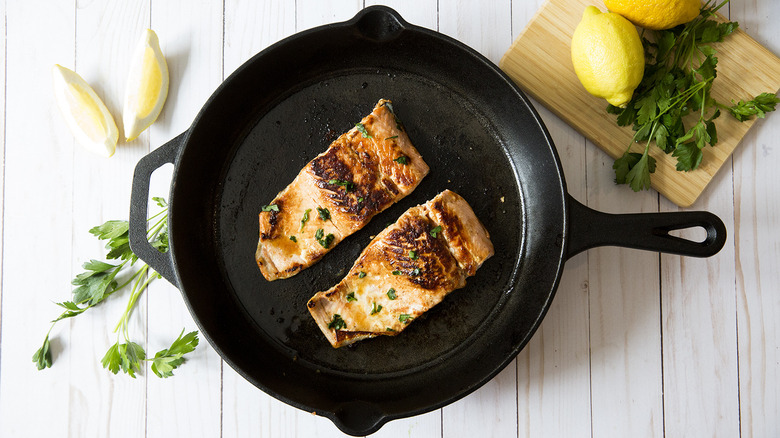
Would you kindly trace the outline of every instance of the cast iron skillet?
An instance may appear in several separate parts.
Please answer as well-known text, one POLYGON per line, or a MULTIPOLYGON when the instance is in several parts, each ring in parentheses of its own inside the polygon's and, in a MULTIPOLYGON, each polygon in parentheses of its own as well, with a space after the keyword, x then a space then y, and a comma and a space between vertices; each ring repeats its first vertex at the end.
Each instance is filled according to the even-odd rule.
POLYGON ((369 7, 350 20, 302 32, 273 45, 246 62, 216 90, 188 130, 142 159, 135 170, 130 217, 132 250, 181 290, 201 331, 226 362, 256 386, 286 403, 331 419, 343 432, 355 435, 371 434, 388 421, 433 410, 467 395, 496 375, 526 345, 549 307, 567 258, 593 246, 616 245, 700 257, 715 255, 725 243, 726 229, 718 217, 706 212, 624 215, 610 215, 587 209, 568 195, 561 166, 550 136, 525 96, 497 67, 475 51, 446 36, 409 24, 387 7, 369 7), (497 252, 468 283, 397 336, 364 341, 348 348, 332 349, 309 315, 305 303, 315 293, 339 281, 371 238, 409 207, 422 203, 448 188, 464 196, 489 231, 497 252), (258 211, 292 180, 303 166, 370 111, 379 98, 389 98, 417 148, 432 170, 412 194, 375 218, 367 227, 345 240, 317 264, 290 279, 267 282, 261 275, 254 261, 258 211), (175 164, 169 197, 170 253, 159 253, 145 242, 145 228, 150 174, 167 162, 175 164), (704 242, 692 242, 668 235, 669 230, 702 225, 708 233, 704 242))

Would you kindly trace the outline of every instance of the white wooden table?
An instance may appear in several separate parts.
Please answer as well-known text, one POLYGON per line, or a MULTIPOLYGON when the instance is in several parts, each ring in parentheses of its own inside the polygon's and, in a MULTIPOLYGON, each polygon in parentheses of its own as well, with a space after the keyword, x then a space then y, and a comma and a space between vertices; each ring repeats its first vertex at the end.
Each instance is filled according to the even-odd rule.
MULTIPOLYGON (((59 310, 52 302, 70 299, 70 281, 85 260, 104 254, 102 245, 86 231, 105 220, 127 218, 131 173, 138 159, 186 129, 209 95, 225 77, 256 52, 288 35, 317 25, 347 19, 373 1, 103 0, 5 0, 1 70, 3 165, 2 192, 2 295, 0 343, 0 436, 138 437, 341 436, 329 421, 288 406, 254 388, 226 365, 205 341, 173 378, 161 380, 147 370, 135 380, 103 370, 99 361, 116 336, 110 332, 124 309, 126 294, 57 327, 52 332, 55 367, 37 372, 30 358, 59 310), (92 155, 76 145, 53 101, 50 69, 55 62, 74 69, 90 82, 118 120, 130 54, 140 34, 147 26, 157 31, 170 68, 171 90, 159 122, 134 142, 120 145, 115 157, 107 160, 92 155)), ((694 207, 718 213, 730 231, 726 245, 717 256, 703 260, 616 248, 592 249, 568 261, 554 304, 533 340, 501 374, 470 396, 440 410, 387 424, 375 436, 454 437, 607 437, 780 436, 780 148, 780 115, 772 114, 754 128, 694 207)), ((543 1, 497 0, 482 1, 398 0, 386 2, 411 22, 455 37, 497 62, 543 1)), ((609 212, 652 212, 678 209, 654 192, 635 193, 612 183, 611 159, 543 108, 537 106, 559 149, 571 195, 593 208, 609 212)), ((183 328, 196 329, 176 288, 158 280, 145 295, 129 326, 133 337, 151 353, 162 348, 183 328)), ((735 0, 723 11, 774 53, 780 54, 780 3, 775 0, 735 0)), ((155 177, 152 192, 166 197, 170 169, 155 177)))

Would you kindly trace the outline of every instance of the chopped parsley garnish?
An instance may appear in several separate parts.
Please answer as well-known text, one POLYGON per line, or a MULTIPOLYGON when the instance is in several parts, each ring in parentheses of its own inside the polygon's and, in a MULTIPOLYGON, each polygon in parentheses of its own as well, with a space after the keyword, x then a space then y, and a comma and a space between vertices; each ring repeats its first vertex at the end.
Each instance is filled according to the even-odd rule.
POLYGON ((409 161, 409 159, 407 156, 403 155, 393 160, 393 161, 403 165, 407 165, 409 161))
POLYGON ((288 237, 290 238, 289 239, 294 242, 297 243, 297 239, 296 236, 292 235, 288 237))
POLYGON ((324 221, 329 220, 331 216, 329 211, 327 208, 323 208, 317 207, 318 215, 319 213, 319 218, 324 221))
POLYGON ((389 327, 386 327, 386 331, 390 332, 394 332, 397 331, 389 327))
POLYGON ((302 217, 301 222, 301 226, 299 231, 302 231, 305 225, 305 224, 309 219, 309 214, 311 211, 311 209, 306 209, 302 217))
POLYGON ((346 295, 347 302, 357 301, 357 299, 354 292, 351 292, 346 295))
POLYGON ((380 312, 382 309, 383 307, 380 303, 379 305, 375 302, 373 302, 372 305, 372 309, 370 313, 372 315, 373 315, 380 312))
POLYGON ((358 278, 363 278, 367 275, 366 272, 362 271, 360 271, 358 275, 358 278))
POLYGON ((358 123, 355 125, 359 132, 361 132, 362 136, 365 138, 373 138, 372 135, 369 134, 365 127, 362 123, 358 123))
POLYGON ((396 136, 393 136, 385 138, 385 140, 395 139, 398 138, 398 135, 394 135, 396 136))
POLYGON ((399 321, 405 324, 407 324, 413 320, 414 319, 411 315, 407 314, 402 314, 400 315, 399 316, 399 321))
POLYGON ((327 249, 334 239, 334 235, 330 233, 324 236, 324 230, 320 228, 315 233, 315 238, 322 247, 327 249))
POLYGON ((412 271, 412 275, 415 276, 421 275, 420 274, 421 272, 419 268, 414 268, 412 271))
POLYGON ((440 226, 436 226, 435 228, 431 229, 429 233, 433 238, 437 238, 439 232, 440 233, 442 231, 442 227, 440 226))
POLYGON ((357 200, 358 203, 362 203, 364 200, 364 198, 363 197, 359 197, 357 200))
POLYGON ((395 271, 392 271, 392 275, 401 275, 401 271, 397 270, 393 270, 395 271))
POLYGON ((396 292, 394 288, 390 288, 387 293, 388 298, 391 300, 395 300, 397 297, 396 292))
POLYGON ((261 207, 261 211, 266 212, 272 211, 277 212, 281 211, 280 210, 278 206, 279 205, 273 204, 269 205, 265 205, 261 207))
POLYGON ((355 185, 351 182, 349 181, 334 179, 332 179, 328 181, 329 184, 343 186, 347 192, 351 191, 353 190, 355 185))
POLYGON ((418 255, 417 255, 416 251, 411 250, 408 254, 410 259, 412 260, 416 260, 418 259, 418 255))
POLYGON ((339 314, 334 314, 333 319, 328 325, 329 330, 330 329, 334 329, 336 330, 345 329, 347 326, 345 322, 339 314))

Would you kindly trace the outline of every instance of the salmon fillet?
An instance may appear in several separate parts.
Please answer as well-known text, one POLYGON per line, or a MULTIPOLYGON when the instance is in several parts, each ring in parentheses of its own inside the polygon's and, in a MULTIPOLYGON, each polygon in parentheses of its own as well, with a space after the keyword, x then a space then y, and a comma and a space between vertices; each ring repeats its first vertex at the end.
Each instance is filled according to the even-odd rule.
POLYGON ((373 217, 413 191, 430 169, 413 145, 394 113, 391 101, 382 99, 378 102, 371 113, 353 128, 334 141, 327 150, 316 157, 303 168, 291 184, 281 191, 259 214, 259 238, 255 259, 264 277, 269 281, 290 277, 313 264, 345 238, 365 226, 373 217))
POLYGON ((329 290, 318 292, 308 301, 308 310, 332 346, 336 348, 356 341, 381 335, 396 336, 411 322, 440 302, 448 293, 465 286, 467 277, 474 275, 483 262, 495 253, 488 233, 465 200, 451 190, 446 190, 426 203, 409 209, 393 224, 376 236, 361 254, 345 278, 329 290))

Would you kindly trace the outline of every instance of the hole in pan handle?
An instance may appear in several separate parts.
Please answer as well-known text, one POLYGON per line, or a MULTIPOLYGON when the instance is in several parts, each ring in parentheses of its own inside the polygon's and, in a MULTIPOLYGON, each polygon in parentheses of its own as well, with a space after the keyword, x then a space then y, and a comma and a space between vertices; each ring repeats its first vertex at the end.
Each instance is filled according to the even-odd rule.
POLYGON ((160 167, 168 163, 176 164, 176 160, 181 149, 184 144, 185 133, 179 135, 142 158, 135 167, 132 184, 129 220, 129 243, 132 251, 142 260, 177 288, 179 283, 174 270, 170 251, 163 253, 151 246, 147 239, 147 223, 150 179, 153 172, 160 167))
POLYGON ((658 213, 610 214, 590 209, 568 195, 568 214, 569 232, 567 252, 567 259, 585 250, 600 246, 618 246, 695 257, 709 257, 716 254, 725 244, 727 233, 724 223, 716 215, 705 211, 689 211, 658 213), (670 231, 683 229, 701 226, 706 232, 706 237, 701 243, 668 234, 670 231))

